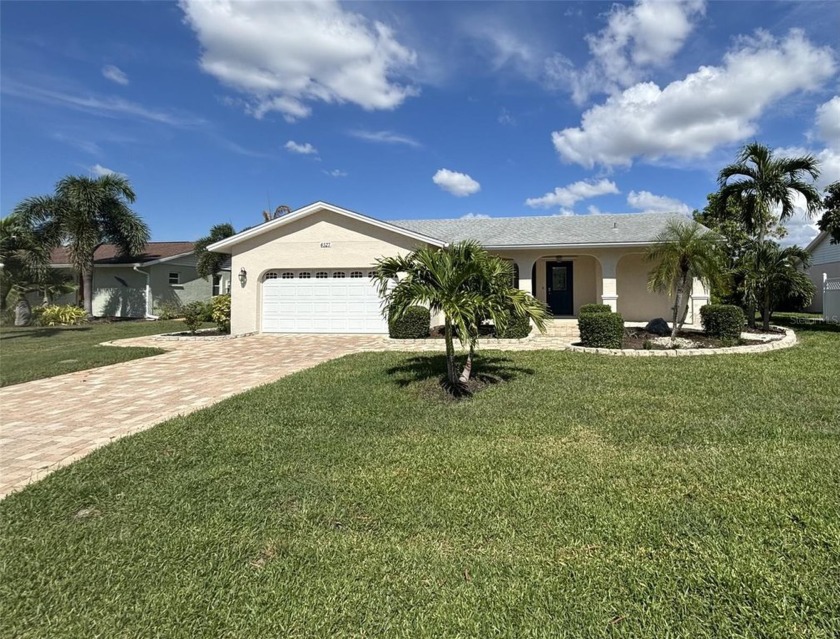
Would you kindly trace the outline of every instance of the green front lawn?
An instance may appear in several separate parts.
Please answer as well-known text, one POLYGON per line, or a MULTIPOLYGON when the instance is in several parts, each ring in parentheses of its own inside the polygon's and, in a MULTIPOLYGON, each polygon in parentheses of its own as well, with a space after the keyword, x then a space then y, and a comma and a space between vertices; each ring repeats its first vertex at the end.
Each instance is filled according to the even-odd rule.
POLYGON ((840 332, 804 326, 802 346, 769 354, 681 358, 621 358, 552 352, 483 354, 479 367, 509 379, 463 401, 442 401, 436 379, 444 371, 442 358, 393 353, 354 355, 314 368, 118 442, 0 502, 0 635, 20 637, 99 636, 221 637, 496 637, 837 637, 840 633, 840 332))
POLYGON ((165 352, 156 348, 131 348, 99 346, 101 342, 185 330, 181 321, 120 321, 111 323, 99 322, 77 326, 61 327, 0 327, 0 386, 4 386, 117 363, 165 352))

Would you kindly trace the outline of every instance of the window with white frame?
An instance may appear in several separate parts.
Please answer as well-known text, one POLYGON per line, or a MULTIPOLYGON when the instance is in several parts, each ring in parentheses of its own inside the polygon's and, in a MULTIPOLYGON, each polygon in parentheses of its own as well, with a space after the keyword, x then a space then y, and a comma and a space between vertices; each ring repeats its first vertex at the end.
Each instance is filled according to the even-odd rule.
POLYGON ((222 294, 222 275, 217 274, 212 277, 212 296, 217 296, 222 294))
POLYGON ((170 285, 180 285, 180 272, 168 272, 168 281, 170 285))

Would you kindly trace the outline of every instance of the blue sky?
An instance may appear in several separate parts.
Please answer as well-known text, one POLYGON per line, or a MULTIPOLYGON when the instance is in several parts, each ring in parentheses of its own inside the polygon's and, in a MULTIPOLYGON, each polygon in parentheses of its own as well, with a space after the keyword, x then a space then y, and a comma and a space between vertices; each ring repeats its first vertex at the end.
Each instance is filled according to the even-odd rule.
MULTIPOLYGON (((239 228, 259 223, 263 208, 324 200, 384 219, 477 215, 508 216, 692 209, 703 205, 719 170, 745 141, 757 139, 786 153, 812 152, 823 161, 822 185, 840 178, 840 53, 836 36, 840 2, 682 2, 361 3, 199 2, 2 2, 2 103, 0 107, 0 203, 4 216, 25 196, 49 192, 62 175, 115 171, 129 176, 139 196, 134 208, 149 222, 155 240, 195 239, 216 223, 229 221, 239 228)), ((791 225, 791 240, 805 242, 814 235, 813 223, 798 217, 791 225)))

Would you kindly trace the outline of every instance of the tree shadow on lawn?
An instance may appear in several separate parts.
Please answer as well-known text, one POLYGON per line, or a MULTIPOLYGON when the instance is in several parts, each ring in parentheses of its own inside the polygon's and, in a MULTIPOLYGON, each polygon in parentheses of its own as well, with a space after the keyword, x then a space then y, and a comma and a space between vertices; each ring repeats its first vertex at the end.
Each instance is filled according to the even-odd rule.
MULTIPOLYGON (((408 358, 405 362, 386 371, 392 377, 395 384, 401 388, 416 386, 421 390, 437 390, 436 396, 442 388, 447 397, 456 399, 467 398, 489 386, 514 380, 523 375, 533 375, 535 370, 514 365, 510 357, 475 355, 472 378, 465 384, 450 384, 446 378, 446 356, 437 355, 419 355, 408 358), (431 381, 437 382, 430 386, 431 381)), ((464 363, 459 360, 459 366, 464 363)))
POLYGON ((840 323, 833 323, 825 322, 820 319, 789 317, 773 317, 772 324, 783 326, 791 328, 797 333, 816 332, 827 332, 840 333, 840 323))
POLYGON ((61 333, 65 333, 69 331, 77 332, 90 331, 92 327, 86 326, 71 327, 63 326, 45 327, 40 328, 30 327, 16 327, 8 332, 3 332, 0 336, 0 340, 4 341, 14 339, 26 337, 31 338, 51 337, 61 333))

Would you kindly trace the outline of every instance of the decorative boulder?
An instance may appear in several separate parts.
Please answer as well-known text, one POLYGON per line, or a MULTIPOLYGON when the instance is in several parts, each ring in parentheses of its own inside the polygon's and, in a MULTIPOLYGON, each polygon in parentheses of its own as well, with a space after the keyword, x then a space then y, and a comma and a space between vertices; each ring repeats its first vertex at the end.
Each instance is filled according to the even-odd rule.
POLYGON ((32 316, 32 312, 29 303, 25 300, 19 300, 15 307, 15 318, 14 325, 19 327, 24 326, 28 326, 31 324, 32 316))
POLYGON ((661 336, 668 336, 671 334, 671 330, 666 320, 662 318, 657 318, 648 322, 645 328, 646 331, 653 334, 661 336))

